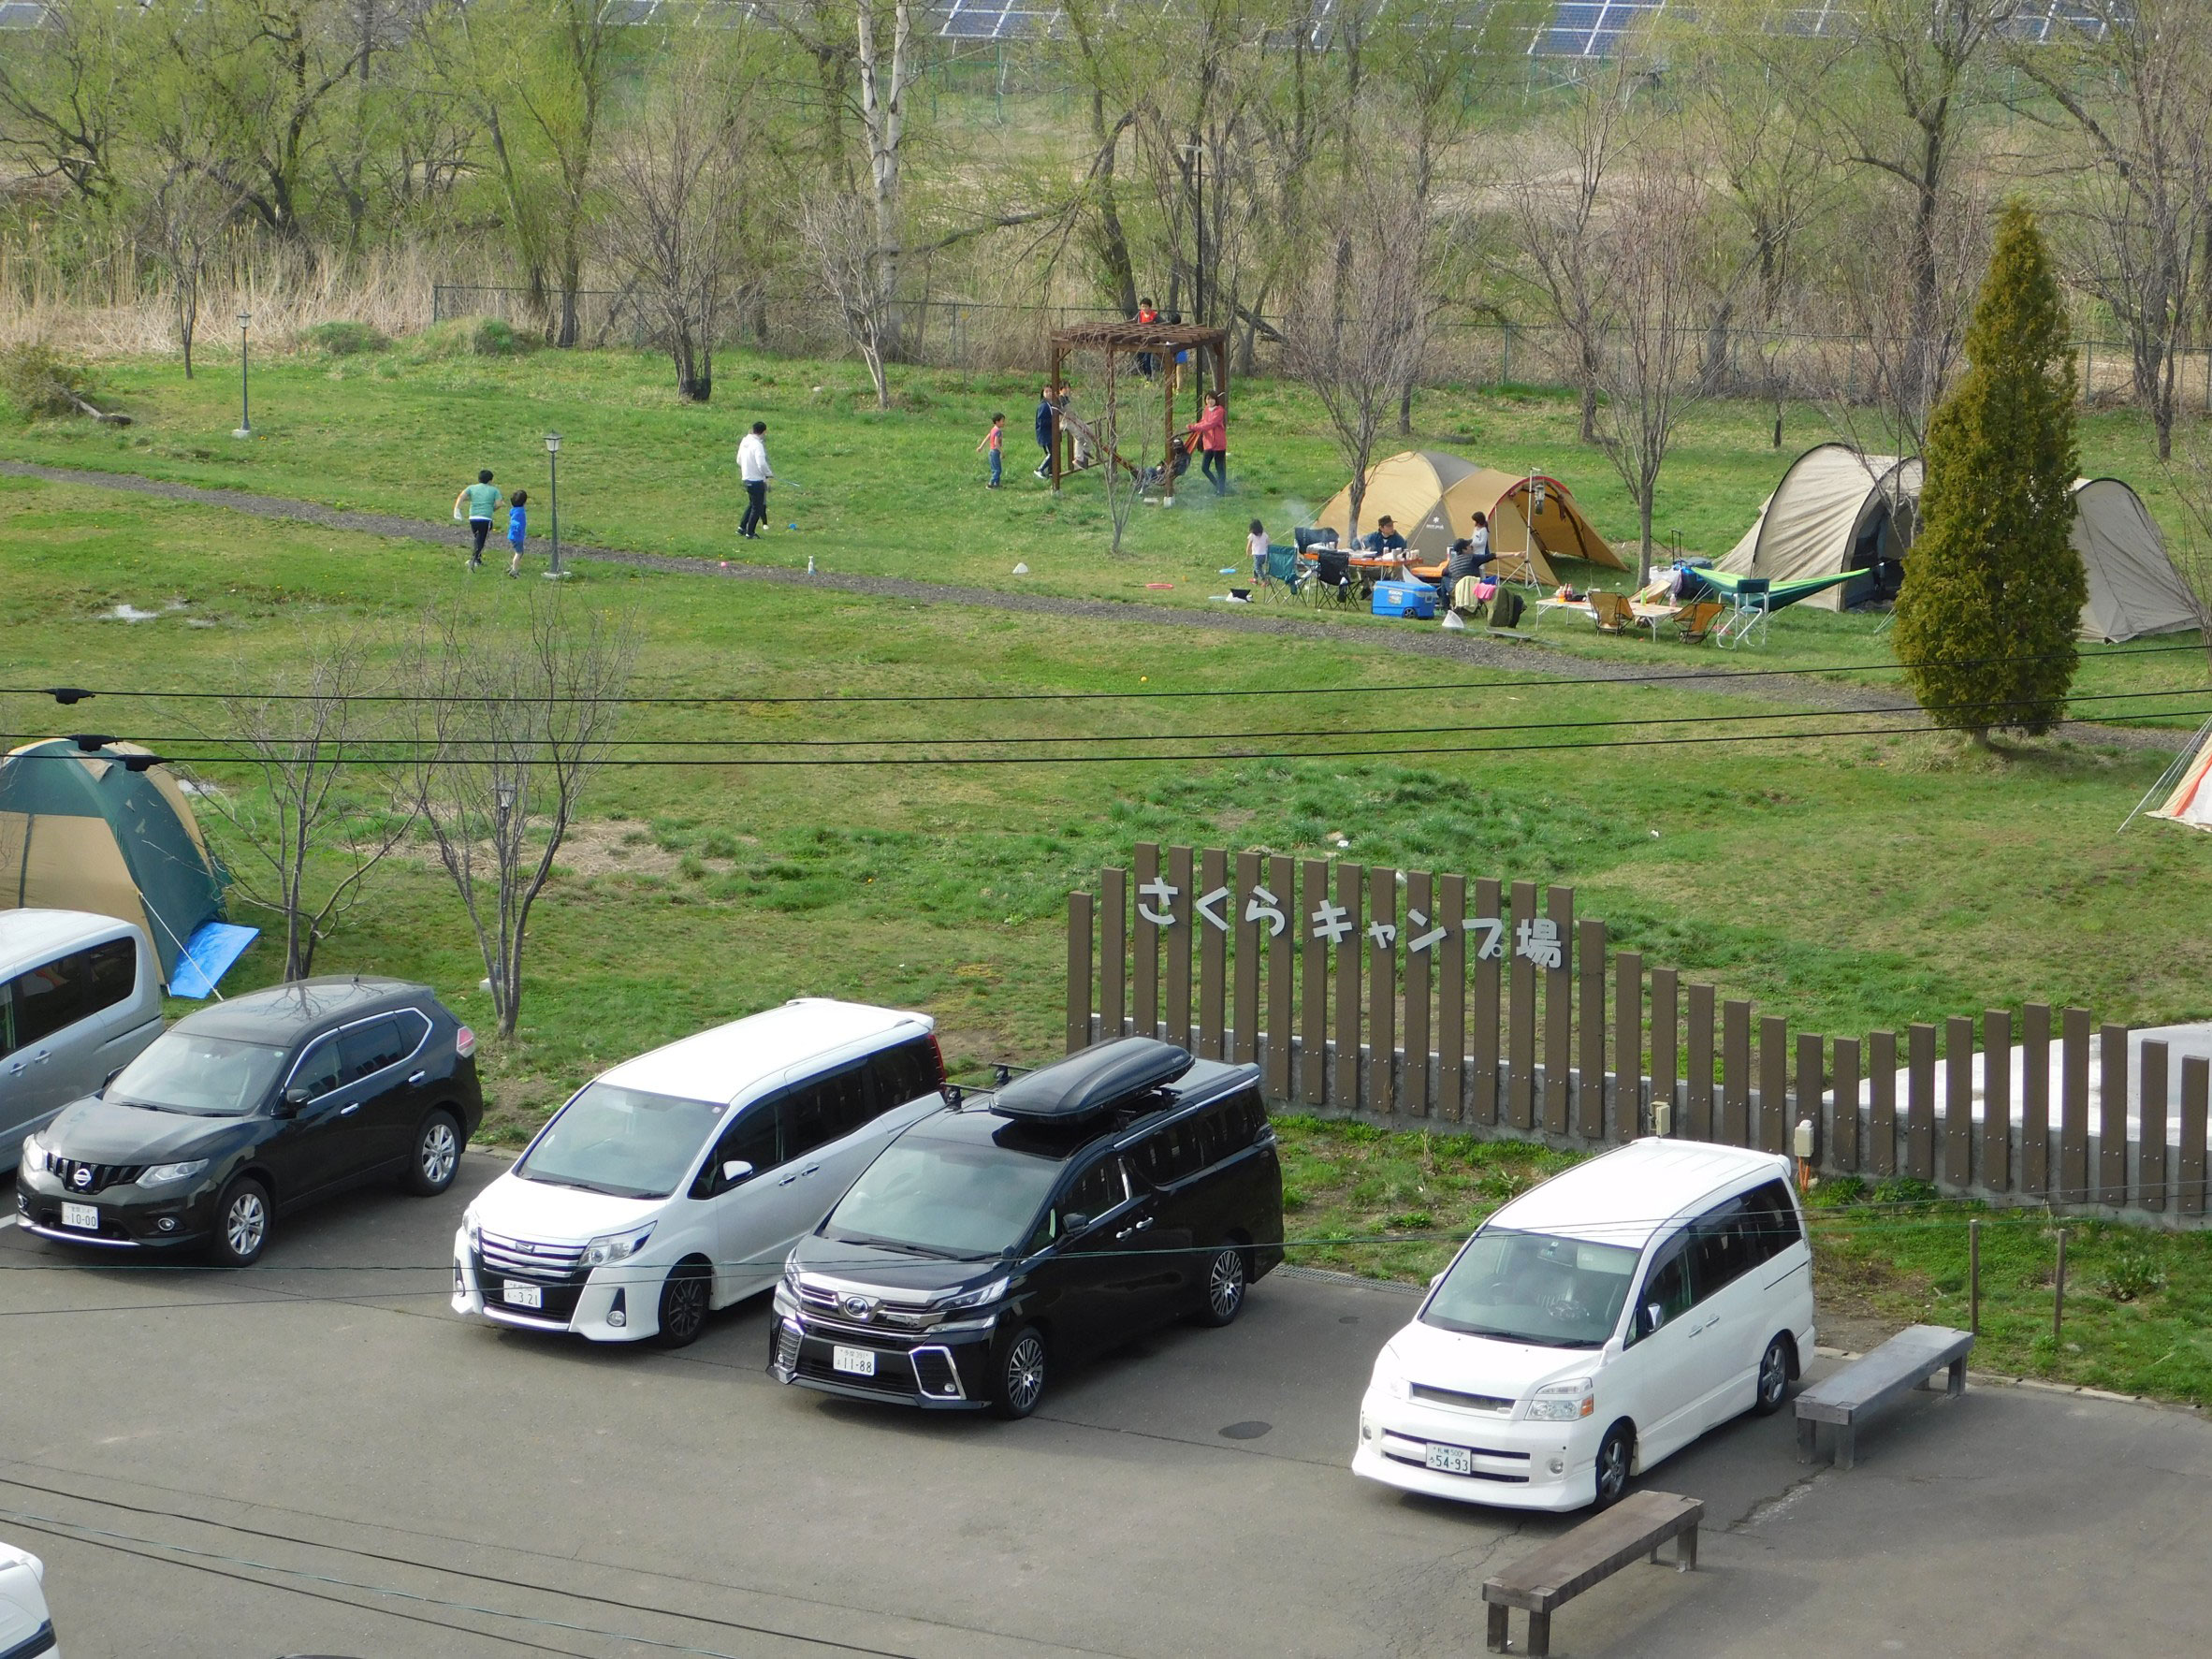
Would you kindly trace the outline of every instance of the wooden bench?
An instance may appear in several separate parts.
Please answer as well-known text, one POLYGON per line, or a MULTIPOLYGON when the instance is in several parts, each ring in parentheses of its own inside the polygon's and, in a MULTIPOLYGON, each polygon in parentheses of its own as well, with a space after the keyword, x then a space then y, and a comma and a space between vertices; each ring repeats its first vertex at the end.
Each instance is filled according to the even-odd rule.
POLYGON ((1640 1556, 1657 1564, 1659 1548, 1670 1538, 1676 1541, 1675 1563, 1678 1571, 1692 1571, 1696 1565, 1697 1531, 1705 1507, 1700 1501, 1663 1492, 1644 1491, 1632 1493, 1611 1507, 1508 1565, 1484 1582, 1481 1594, 1488 1607, 1488 1648, 1492 1652, 1507 1652, 1508 1608, 1521 1608, 1528 1613, 1526 1653, 1536 1657, 1548 1654, 1551 1612, 1640 1556))
POLYGON ((1914 1389, 1923 1388, 1933 1372, 1947 1369, 1947 1395, 1954 1398, 1964 1392, 1966 1361, 1975 1343, 1971 1333, 1948 1328, 1918 1324, 1900 1332, 1839 1372, 1804 1390, 1795 1400, 1798 1462, 1812 1462, 1816 1452, 1819 1425, 1832 1425, 1835 1466, 1847 1471, 1853 1466, 1856 1419, 1883 1408, 1914 1389))

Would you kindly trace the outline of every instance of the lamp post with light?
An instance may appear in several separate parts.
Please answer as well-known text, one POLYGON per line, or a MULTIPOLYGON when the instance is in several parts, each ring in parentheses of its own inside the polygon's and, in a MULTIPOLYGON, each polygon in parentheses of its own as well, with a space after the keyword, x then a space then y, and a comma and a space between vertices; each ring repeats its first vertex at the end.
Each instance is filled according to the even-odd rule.
POLYGON ((544 441, 548 455, 549 470, 549 496, 548 509, 550 539, 549 569, 545 573, 547 579, 561 579, 567 575, 561 565, 558 509, 558 458, 562 441, 560 432, 547 432, 544 441))
POLYGON ((250 313, 240 311, 237 319, 240 331, 241 414, 240 426, 234 432, 234 438, 250 439, 253 435, 250 419, 248 353, 248 326, 250 322, 250 313))

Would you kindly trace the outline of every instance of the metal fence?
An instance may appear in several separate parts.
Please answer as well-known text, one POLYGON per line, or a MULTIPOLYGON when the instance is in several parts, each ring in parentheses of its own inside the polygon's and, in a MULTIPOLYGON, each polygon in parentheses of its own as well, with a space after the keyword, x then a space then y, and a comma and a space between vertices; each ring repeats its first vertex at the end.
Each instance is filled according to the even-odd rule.
POLYGON ((1070 1053, 1115 1035, 1156 1034, 1204 1056, 1259 1064, 1272 1110, 1360 1118, 1404 1129, 1436 1126, 1587 1149, 1654 1133, 1785 1153, 1810 1132, 1812 1160, 1824 1175, 1915 1179, 1949 1195, 2084 1207, 2194 1227, 2205 1216, 2207 1107, 2212 1062, 2144 1041, 2133 1056, 2126 1026, 2095 1026, 2088 1011, 2027 1004, 2017 1022, 2003 1010, 1837 1039, 1790 1029, 1789 1022, 1609 945, 1604 922, 1576 915, 1573 889, 1329 861, 1138 843, 1131 868, 1104 868, 1099 887, 1069 897, 1066 1041, 1070 1053))
MULTIPOLYGON (((1041 371, 1048 364, 1051 332, 1079 322, 1119 316, 1113 308, 930 298, 901 305, 901 357, 911 364, 944 370, 994 372, 1041 371)), ((1872 396, 1878 366, 1868 337, 1843 333, 1700 330, 1698 343, 1707 390, 1714 394, 1855 400, 1872 396)), ((1574 354, 1557 327, 1485 318, 1448 320, 1433 328, 1419 379, 1423 386, 1566 387, 1574 354)), ((788 296, 749 309, 734 320, 722 343, 785 356, 840 356, 847 344, 817 307, 788 296)), ((563 297, 510 286, 440 284, 433 287, 433 321, 491 316, 551 337, 563 297)), ((586 290, 572 295, 579 345, 648 348, 656 342, 656 327, 629 290, 586 290)), ((2122 342, 2083 338, 2074 346, 2084 402, 2126 402, 2133 400, 2132 359, 2122 342)), ((1231 327, 1239 374, 1279 374, 1279 351, 1272 336, 1281 319, 1260 316, 1238 318, 1231 327)), ((2177 366, 2177 388, 2182 405, 2212 413, 2212 351, 2190 353, 2177 366)))

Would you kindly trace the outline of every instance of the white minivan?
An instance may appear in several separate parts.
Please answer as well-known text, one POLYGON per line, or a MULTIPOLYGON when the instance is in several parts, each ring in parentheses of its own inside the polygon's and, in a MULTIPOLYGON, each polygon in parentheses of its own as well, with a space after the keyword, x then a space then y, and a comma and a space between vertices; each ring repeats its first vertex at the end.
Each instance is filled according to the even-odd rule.
POLYGON ((699 1335, 708 1312, 774 1286, 793 1241, 818 1224, 880 1149, 913 1120, 943 1107, 944 1068, 932 1019, 921 1014, 824 999, 799 999, 624 1061, 587 1084, 543 1128, 516 1162, 472 1201, 455 1240, 453 1307, 458 1314, 514 1327, 680 1347, 699 1335))
POLYGON ((1647 1138, 1591 1159, 1538 1186, 1493 1213, 1433 1284, 1415 1319, 1385 1345, 1361 1404, 1353 1472, 1413 1492, 1511 1507, 1561 1510, 1614 1503, 1631 1477, 1738 1413, 1776 1411, 1814 1341, 1810 1251, 1786 1158, 1752 1150, 1647 1138))

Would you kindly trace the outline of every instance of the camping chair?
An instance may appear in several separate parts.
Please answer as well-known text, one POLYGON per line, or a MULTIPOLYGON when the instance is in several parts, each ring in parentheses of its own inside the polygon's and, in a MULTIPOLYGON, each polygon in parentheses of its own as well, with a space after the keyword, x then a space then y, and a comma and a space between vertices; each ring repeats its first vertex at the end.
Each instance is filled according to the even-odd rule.
POLYGON ((1752 643, 1764 644, 1767 637, 1769 610, 1769 580, 1766 578, 1742 578, 1735 584, 1733 605, 1712 633, 1714 645, 1726 648, 1752 643))
POLYGON ((1268 550, 1260 584, 1263 593, 1272 597, 1279 591, 1288 597, 1296 597, 1307 578, 1301 569, 1296 548, 1272 544, 1268 550))
POLYGON ((1637 622, 1630 603, 1620 594, 1601 589, 1591 592, 1597 633, 1617 635, 1633 631, 1637 622))
POLYGON ((1700 601, 1681 606, 1670 618, 1677 631, 1679 639, 1685 644, 1703 643, 1727 606, 1714 601, 1700 601))
POLYGON ((1302 556, 1314 551, 1324 546, 1334 547, 1339 542, 1338 532, 1330 527, 1295 527, 1293 533, 1296 551, 1302 556))
POLYGON ((1317 560, 1316 569, 1306 584, 1317 607, 1332 602, 1340 605, 1351 604, 1358 597, 1359 584, 1350 568, 1348 553, 1333 546, 1317 547, 1317 560))

